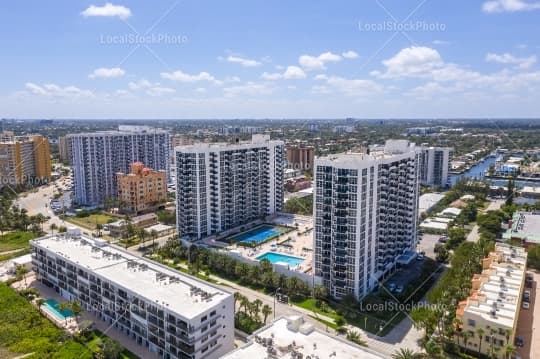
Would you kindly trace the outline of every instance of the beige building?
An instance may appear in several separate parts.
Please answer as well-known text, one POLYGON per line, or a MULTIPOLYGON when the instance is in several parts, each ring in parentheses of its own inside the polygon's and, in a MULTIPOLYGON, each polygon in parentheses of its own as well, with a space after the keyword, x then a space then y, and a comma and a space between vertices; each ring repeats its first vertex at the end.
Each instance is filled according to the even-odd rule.
MULTIPOLYGON (((525 279, 527 253, 524 248, 501 244, 497 244, 494 251, 490 253, 488 257, 482 260, 482 273, 473 275, 470 297, 459 303, 456 316, 462 323, 462 332, 468 332, 467 348, 488 355, 492 351, 495 358, 504 358, 504 347, 509 344, 513 346, 525 279)), ((464 346, 463 338, 459 344, 464 346)))
POLYGON ((38 185, 50 181, 51 173, 50 143, 46 137, 39 135, 14 136, 12 132, 3 132, 0 136, 0 187, 7 185, 17 186, 18 185, 31 184, 38 185))
POLYGON ((70 164, 71 162, 71 147, 70 138, 65 136, 63 136, 58 138, 58 142, 59 158, 63 163, 70 164))
POLYGON ((302 171, 312 171, 314 162, 314 146, 295 145, 291 145, 286 147, 287 162, 288 168, 298 169, 302 171))
POLYGON ((165 203, 167 195, 166 176, 166 171, 155 171, 149 168, 144 167, 144 163, 136 162, 131 165, 131 172, 127 174, 121 173, 117 173, 119 207, 124 212, 137 214, 154 210, 165 203))

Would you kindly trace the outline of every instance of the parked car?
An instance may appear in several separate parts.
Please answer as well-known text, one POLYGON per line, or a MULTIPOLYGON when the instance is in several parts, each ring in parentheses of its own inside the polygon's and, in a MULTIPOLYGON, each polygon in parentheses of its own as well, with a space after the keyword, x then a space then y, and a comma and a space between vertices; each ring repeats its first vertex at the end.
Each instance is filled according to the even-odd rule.
POLYGON ((416 259, 420 261, 424 260, 424 255, 422 254, 418 254, 416 258, 416 259))
POLYGON ((399 294, 403 292, 404 288, 404 286, 402 285, 398 285, 395 290, 395 292, 399 294))
POLYGON ((393 283, 389 283, 387 289, 391 292, 395 291, 396 287, 397 286, 393 283))
POLYGON ((515 340, 515 345, 518 347, 523 347, 524 345, 524 339, 521 337, 516 337, 515 340))
POLYGON ((525 309, 529 309, 530 305, 529 302, 523 301, 522 304, 522 308, 525 309))

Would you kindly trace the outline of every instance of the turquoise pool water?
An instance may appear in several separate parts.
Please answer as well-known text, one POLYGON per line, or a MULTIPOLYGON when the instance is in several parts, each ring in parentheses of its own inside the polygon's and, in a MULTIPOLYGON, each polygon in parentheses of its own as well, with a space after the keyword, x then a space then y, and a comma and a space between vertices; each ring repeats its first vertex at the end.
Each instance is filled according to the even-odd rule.
POLYGON ((256 259, 260 261, 261 260, 265 259, 269 261, 274 264, 275 263, 279 262, 288 264, 291 268, 295 268, 305 260, 303 258, 286 255, 280 253, 268 252, 267 252, 262 255, 257 257, 256 259))
POLYGON ((65 320, 69 317, 73 317, 73 313, 70 309, 60 310, 59 307, 59 303, 54 299, 50 299, 46 301, 45 301, 43 305, 59 319, 61 320, 65 320))
POLYGON ((236 242, 244 242, 249 243, 256 242, 257 244, 261 243, 274 236, 284 232, 286 228, 277 226, 269 225, 262 225, 245 232, 237 235, 230 238, 231 241, 236 242))

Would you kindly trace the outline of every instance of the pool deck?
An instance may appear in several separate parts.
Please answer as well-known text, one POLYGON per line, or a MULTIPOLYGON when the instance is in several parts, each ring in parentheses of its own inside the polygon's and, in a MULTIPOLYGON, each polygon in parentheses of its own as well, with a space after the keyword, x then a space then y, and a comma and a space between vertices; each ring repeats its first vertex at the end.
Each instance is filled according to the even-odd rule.
POLYGON ((282 225, 293 227, 298 223, 298 230, 294 230, 284 234, 277 240, 272 240, 252 248, 248 248, 234 244, 228 246, 228 249, 236 251, 246 258, 253 260, 267 252, 273 252, 305 259, 295 270, 305 273, 311 273, 312 269, 313 245, 313 230, 310 231, 306 234, 299 234, 298 232, 304 232, 308 229, 312 229, 313 225, 312 219, 306 216, 285 216, 279 215, 267 222, 271 224, 282 225), (290 236, 291 240, 288 244, 292 245, 292 248, 277 245, 278 242, 283 242, 290 236), (303 248, 312 249, 309 251, 304 251, 303 248), (272 245, 276 245, 275 250, 272 250, 272 245))

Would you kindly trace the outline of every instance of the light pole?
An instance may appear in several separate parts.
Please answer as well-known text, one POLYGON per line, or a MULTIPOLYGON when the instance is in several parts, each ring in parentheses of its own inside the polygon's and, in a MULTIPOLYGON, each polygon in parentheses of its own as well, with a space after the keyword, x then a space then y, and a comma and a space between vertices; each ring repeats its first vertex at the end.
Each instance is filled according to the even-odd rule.
POLYGON ((276 298, 277 294, 281 289, 281 287, 278 287, 274 293, 273 306, 273 316, 275 320, 276 314, 276 298))

